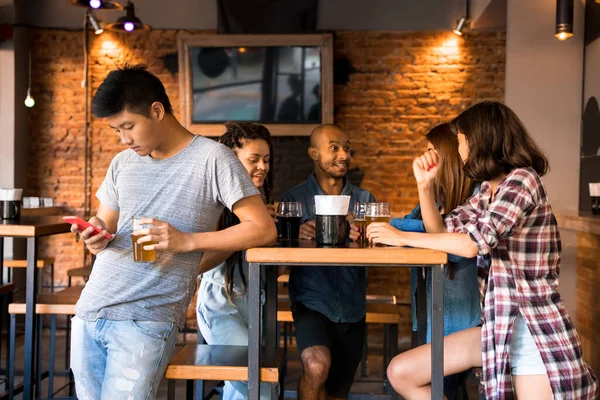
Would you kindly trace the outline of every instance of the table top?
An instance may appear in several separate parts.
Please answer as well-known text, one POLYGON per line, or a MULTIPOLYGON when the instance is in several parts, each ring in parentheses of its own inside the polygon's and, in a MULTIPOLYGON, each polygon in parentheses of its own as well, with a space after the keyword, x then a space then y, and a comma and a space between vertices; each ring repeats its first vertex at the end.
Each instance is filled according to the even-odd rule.
POLYGON ((36 237, 70 232, 71 225, 63 220, 62 217, 26 217, 22 216, 19 220, 0 220, 0 236, 15 237, 36 237))
POLYGON ((318 247, 314 241, 300 240, 292 244, 280 241, 271 247, 262 247, 249 249, 246 253, 246 258, 249 263, 274 264, 284 264, 341 265, 345 264, 360 265, 438 265, 447 263, 447 254, 439 251, 418 248, 390 247, 361 248, 357 243, 349 243, 345 247, 333 248, 318 247))

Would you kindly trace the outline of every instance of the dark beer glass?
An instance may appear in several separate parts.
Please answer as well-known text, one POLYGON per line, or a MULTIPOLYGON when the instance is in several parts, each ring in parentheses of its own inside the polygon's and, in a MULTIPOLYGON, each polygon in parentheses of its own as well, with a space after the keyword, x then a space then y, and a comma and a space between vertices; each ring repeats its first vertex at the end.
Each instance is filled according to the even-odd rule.
POLYGON ((299 236, 299 231, 302 215, 302 206, 300 202, 280 202, 278 212, 277 212, 281 230, 282 240, 288 241, 289 240, 298 240, 299 236))

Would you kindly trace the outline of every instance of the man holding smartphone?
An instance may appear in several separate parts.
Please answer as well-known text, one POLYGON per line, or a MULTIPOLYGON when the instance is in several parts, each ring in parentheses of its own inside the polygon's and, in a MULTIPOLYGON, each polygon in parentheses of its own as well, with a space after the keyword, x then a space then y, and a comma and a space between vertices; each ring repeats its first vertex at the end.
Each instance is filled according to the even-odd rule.
POLYGON ((96 195, 100 202, 97 214, 88 221, 103 231, 96 235, 91 227, 81 231, 74 224, 71 230, 80 234, 91 253, 97 255, 93 271, 77 304, 72 326, 71 363, 79 399, 121 398, 134 399, 154 398, 159 384, 169 361, 180 329, 184 326, 185 312, 195 289, 198 266, 204 253, 232 252, 273 243, 276 238, 276 228, 262 201, 259 193, 240 161, 227 147, 188 131, 174 117, 169 99, 160 80, 141 66, 126 66, 111 72, 97 90, 92 103, 92 113, 99 118, 105 118, 128 149, 115 156, 96 195), (143 219, 139 223, 153 225, 133 233, 142 237, 136 241, 147 250, 156 250, 155 262, 133 262, 130 227, 133 216, 152 217, 143 219), (242 223, 224 230, 212 231, 224 207, 230 208, 242 223), (110 240, 103 236, 109 232, 110 240))

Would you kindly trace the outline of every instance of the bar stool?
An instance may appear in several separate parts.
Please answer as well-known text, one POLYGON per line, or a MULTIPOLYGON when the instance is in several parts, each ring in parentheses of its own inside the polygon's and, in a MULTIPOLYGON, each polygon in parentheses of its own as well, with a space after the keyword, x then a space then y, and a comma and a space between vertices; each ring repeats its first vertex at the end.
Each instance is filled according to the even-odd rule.
MULTIPOLYGON (((43 317, 49 314, 51 322, 49 352, 50 356, 48 374, 48 398, 52 399, 54 395, 54 375, 69 376, 69 382, 64 386, 69 386, 69 396, 73 396, 74 388, 74 382, 71 374, 68 368, 69 360, 69 335, 67 334, 65 361, 66 370, 56 372, 55 367, 56 325, 57 315, 64 315, 68 317, 75 314, 75 305, 81 294, 82 286, 73 287, 48 295, 39 295, 36 306, 36 313, 38 316, 38 327, 36 335, 37 346, 36 363, 36 373, 35 398, 41 398, 41 382, 43 377, 42 364, 43 317)), ((10 327, 8 371, 8 389, 9 399, 13 399, 15 392, 14 380, 15 374, 15 368, 16 318, 17 314, 26 314, 26 307, 25 303, 13 303, 8 306, 8 311, 10 315, 10 327)))
MULTIPOLYGON (((38 259, 36 267, 38 268, 38 272, 39 292, 41 293, 43 288, 50 288, 52 293, 54 293, 54 268, 55 258, 46 258, 44 259, 38 259), (46 266, 50 267, 51 277, 51 281, 50 285, 46 286, 43 285, 42 272, 46 266)), ((8 281, 12 282, 12 268, 19 268, 26 269, 27 265, 27 260, 21 259, 5 259, 3 263, 3 267, 9 268, 8 277, 8 281)))
POLYGON ((82 267, 84 268, 79 268, 71 269, 67 271, 68 281, 68 287, 72 287, 72 277, 82 277, 85 283, 89 278, 91 274, 92 269, 88 267, 82 267))

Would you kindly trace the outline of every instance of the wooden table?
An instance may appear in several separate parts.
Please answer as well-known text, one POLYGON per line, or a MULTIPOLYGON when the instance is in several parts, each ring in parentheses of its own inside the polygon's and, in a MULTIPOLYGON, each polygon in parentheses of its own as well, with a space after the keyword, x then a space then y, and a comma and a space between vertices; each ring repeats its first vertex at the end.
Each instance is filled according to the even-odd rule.
POLYGON ((37 275, 36 271, 37 257, 37 241, 39 237, 70 232, 70 225, 58 217, 22 217, 18 220, 0 220, 0 285, 3 274, 3 247, 4 237, 27 238, 26 298, 25 333, 24 350, 25 348, 24 369, 23 398, 27 400, 34 398, 33 385, 34 369, 33 357, 35 353, 35 342, 36 322, 35 313, 37 289, 37 275))
MULTIPOLYGON (((249 326, 248 355, 248 399, 259 400, 259 374, 261 339, 260 334, 260 314, 261 266, 271 266, 290 265, 304 267, 329 265, 334 266, 424 267, 432 268, 432 299, 431 304, 432 326, 432 399, 443 399, 443 333, 444 329, 443 306, 443 269, 447 261, 447 253, 425 249, 390 247, 361 248, 354 242, 342 248, 318 248, 314 241, 300 241, 293 243, 278 242, 274 247, 253 248, 246 251, 246 258, 249 264, 248 291, 249 326)), ((266 268, 266 302, 263 314, 263 340, 267 346, 276 346, 277 281, 277 267, 266 268)))

